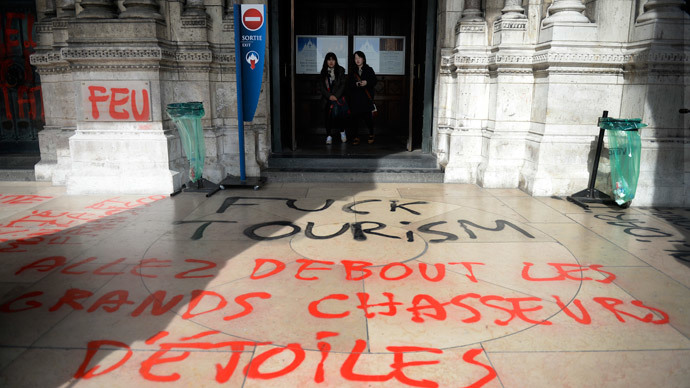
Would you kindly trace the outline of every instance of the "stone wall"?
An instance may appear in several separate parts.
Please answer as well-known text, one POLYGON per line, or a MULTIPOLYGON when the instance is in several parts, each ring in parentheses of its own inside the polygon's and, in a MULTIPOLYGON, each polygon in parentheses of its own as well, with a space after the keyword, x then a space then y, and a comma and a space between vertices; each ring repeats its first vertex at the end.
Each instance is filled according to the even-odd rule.
MULTIPOLYGON (((37 180, 46 180, 58 185, 66 185, 69 193, 170 193, 188 181, 188 163, 182 151, 178 131, 164 112, 168 103, 202 101, 206 112, 202 120, 206 151, 204 177, 217 183, 228 174, 239 175, 239 156, 237 126, 232 0, 83 0, 77 4, 72 0, 43 0, 38 3, 40 18, 37 28, 40 44, 31 60, 41 75, 44 86, 46 129, 40 133, 41 161, 35 168, 37 180), (84 115, 85 105, 90 103, 86 86, 123 82, 117 88, 121 93, 129 84, 139 85, 143 82, 149 87, 151 116, 148 121, 96 121, 84 115)), ((246 172, 248 176, 259 176, 261 161, 266 161, 268 150, 268 104, 264 92, 254 121, 245 125, 246 172)), ((112 93, 111 100, 121 101, 128 95, 112 93)), ((118 105, 117 110, 126 109, 118 105)))
MULTIPOLYGON (((596 147, 597 120, 606 109, 611 117, 640 118, 650 126, 642 130, 642 164, 635 205, 669 205, 684 206, 689 205, 687 147, 688 117, 678 113, 688 105, 689 19, 679 0, 648 1, 639 9, 634 0, 556 0, 550 1, 528 0, 465 0, 455 31, 455 41, 443 39, 437 88, 437 149, 445 166, 445 181, 450 182, 471 182, 487 187, 518 187, 534 195, 569 195, 587 187, 596 147)), ((607 152, 603 152, 597 183, 599 189, 609 192, 607 152)), ((441 2, 440 16, 456 14, 458 2, 441 2)))
MULTIPOLYGON (((690 205, 687 183, 690 178, 687 132, 690 115, 680 115, 677 110, 688 107, 689 26, 681 0, 438 0, 436 51, 438 64, 434 98, 433 149, 445 171, 445 181, 476 183, 485 187, 518 187, 534 195, 569 195, 587 186, 595 151, 598 119, 606 109, 611 117, 640 118, 650 126, 642 130, 642 166, 635 205, 690 205)), ((163 111, 170 102, 203 101, 206 113, 202 121, 206 148, 205 178, 217 182, 228 174, 239 174, 232 9, 232 0, 84 0, 37 0, 39 45, 31 60, 41 74, 47 127, 40 133, 41 161, 36 167, 36 178, 67 186, 69 193, 169 193, 188 180, 187 165, 176 130, 163 111), (149 121, 101 122, 84 117, 85 88, 95 82, 118 86, 117 81, 147 86, 151 104, 149 121)), ((255 121, 245 126, 247 176, 258 176, 270 153, 269 81, 266 75, 255 121)), ((609 191, 607 151, 603 153, 597 183, 600 190, 609 191)))

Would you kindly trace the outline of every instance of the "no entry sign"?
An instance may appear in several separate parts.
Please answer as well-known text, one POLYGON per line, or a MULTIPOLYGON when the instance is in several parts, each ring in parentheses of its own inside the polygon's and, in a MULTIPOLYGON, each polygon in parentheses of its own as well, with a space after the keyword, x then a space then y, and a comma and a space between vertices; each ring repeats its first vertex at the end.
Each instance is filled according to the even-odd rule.
POLYGON ((240 180, 245 182, 244 153, 244 121, 252 121, 254 117, 260 96, 265 60, 266 32, 266 10, 264 5, 234 4, 236 70, 238 113, 238 133, 240 160, 240 180))
POLYGON ((242 22, 245 28, 251 31, 255 31, 259 29, 263 25, 264 19, 263 12, 256 8, 249 8, 243 11, 242 18, 242 22))

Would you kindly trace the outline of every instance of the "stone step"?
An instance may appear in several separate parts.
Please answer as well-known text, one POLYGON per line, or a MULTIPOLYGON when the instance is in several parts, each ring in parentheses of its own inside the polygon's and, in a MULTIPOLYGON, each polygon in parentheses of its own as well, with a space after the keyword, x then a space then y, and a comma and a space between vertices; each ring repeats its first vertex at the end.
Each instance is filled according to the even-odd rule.
POLYGON ((0 181, 35 181, 34 165, 40 161, 40 154, 0 154, 0 181))
POLYGON ((268 167, 274 169, 325 169, 329 170, 336 169, 340 170, 361 169, 373 170, 384 169, 437 169, 438 165, 435 156, 428 154, 412 154, 400 153, 402 154, 384 155, 362 155, 352 156, 332 155, 300 156, 296 155, 282 156, 273 156, 269 158, 268 167))
POLYGON ((35 173, 33 169, 0 169, 0 181, 35 181, 35 173))
POLYGON ((262 176, 266 177, 269 182, 350 182, 409 183, 443 183, 444 174, 441 169, 410 168, 406 169, 398 168, 381 168, 375 169, 357 168, 349 169, 341 168, 323 169, 269 168, 262 171, 262 176))

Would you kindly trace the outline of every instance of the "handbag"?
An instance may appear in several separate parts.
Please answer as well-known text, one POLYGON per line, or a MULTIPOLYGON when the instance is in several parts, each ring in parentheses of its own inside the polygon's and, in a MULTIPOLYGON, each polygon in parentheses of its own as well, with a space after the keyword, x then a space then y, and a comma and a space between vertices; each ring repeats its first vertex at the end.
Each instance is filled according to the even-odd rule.
POLYGON ((350 117, 350 109, 344 96, 335 101, 330 101, 330 107, 329 114, 332 118, 339 119, 344 119, 350 117))
MULTIPOLYGON (((349 117, 351 112, 346 100, 344 96, 342 96, 335 101, 329 101, 329 116, 335 119, 345 119, 349 117)), ((325 80, 326 88, 330 93, 331 89, 328 80, 325 80)))
MULTIPOLYGON (((372 106, 372 108, 371 112, 372 118, 374 118, 378 116, 378 111, 376 106, 371 95, 368 90, 369 89, 364 88, 364 90, 372 106)), ((354 76, 358 79, 356 80, 361 81, 361 77, 356 73, 354 73, 354 76)))

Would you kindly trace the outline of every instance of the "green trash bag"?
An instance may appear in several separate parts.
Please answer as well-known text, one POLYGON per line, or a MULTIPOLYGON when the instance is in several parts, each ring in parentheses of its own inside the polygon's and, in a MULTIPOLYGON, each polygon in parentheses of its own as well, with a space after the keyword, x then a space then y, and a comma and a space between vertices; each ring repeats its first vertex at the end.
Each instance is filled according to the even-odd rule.
POLYGON ((611 180, 614 200, 618 205, 622 205, 632 200, 635 196, 640 170, 641 146, 641 139, 637 130, 648 125, 641 123, 641 119, 625 119, 601 118, 599 124, 600 127, 607 130, 609 143, 609 155, 611 167, 611 180))
POLYGON ((205 146, 203 130, 201 123, 201 118, 205 114, 202 102, 188 102, 186 103, 178 103, 168 104, 165 110, 178 129, 182 143, 183 149, 190 163, 189 177, 192 183, 202 178, 205 159, 205 146))

